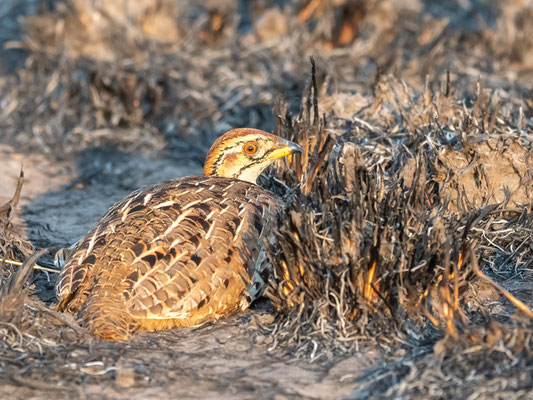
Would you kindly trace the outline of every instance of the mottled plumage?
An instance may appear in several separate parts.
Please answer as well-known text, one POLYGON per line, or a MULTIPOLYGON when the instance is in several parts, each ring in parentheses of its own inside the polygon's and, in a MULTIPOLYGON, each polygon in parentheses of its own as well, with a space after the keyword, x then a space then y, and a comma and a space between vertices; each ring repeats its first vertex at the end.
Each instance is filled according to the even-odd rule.
MULTIPOLYGON (((57 287, 60 310, 79 313, 82 323, 96 336, 113 339, 125 339, 135 330, 157 330, 180 326, 191 326, 215 320, 237 309, 244 309, 261 293, 269 270, 262 238, 272 238, 273 220, 283 204, 275 195, 254 183, 230 177, 216 176, 225 162, 224 168, 242 172, 245 165, 232 167, 233 158, 240 150, 248 155, 238 163, 256 165, 276 148, 280 157, 301 150, 298 146, 275 136, 256 130, 235 130, 225 135, 214 144, 206 163, 206 169, 211 168, 210 176, 189 177, 173 180, 136 191, 112 207, 88 234, 77 244, 62 270, 57 287), (254 138, 255 158, 249 157, 250 139, 254 138), (224 162, 224 154, 229 155, 224 162)), ((255 180, 249 170, 243 176, 255 180)))

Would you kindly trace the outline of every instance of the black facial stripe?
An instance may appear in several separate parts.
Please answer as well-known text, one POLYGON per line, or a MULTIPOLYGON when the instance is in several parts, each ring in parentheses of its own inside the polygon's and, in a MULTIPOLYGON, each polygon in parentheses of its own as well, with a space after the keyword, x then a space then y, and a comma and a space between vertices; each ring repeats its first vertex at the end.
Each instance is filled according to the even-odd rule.
POLYGON ((219 166, 222 159, 226 154, 226 151, 231 148, 233 147, 233 145, 229 145, 225 147, 219 152, 219 155, 215 161, 214 160, 213 165, 218 167, 219 166))
POLYGON ((244 166, 241 168, 239 170, 236 175, 236 177, 238 177, 247 169, 261 163, 263 160, 264 162, 264 157, 262 157, 260 158, 255 160, 249 164, 244 166))
POLYGON ((240 177, 240 176, 245 170, 251 166, 251 164, 247 165, 243 166, 245 167, 240 168, 236 175, 234 176, 239 177, 240 177))
POLYGON ((268 157, 272 152, 276 150, 277 149, 271 149, 266 152, 265 153, 261 158, 263 159, 268 157))

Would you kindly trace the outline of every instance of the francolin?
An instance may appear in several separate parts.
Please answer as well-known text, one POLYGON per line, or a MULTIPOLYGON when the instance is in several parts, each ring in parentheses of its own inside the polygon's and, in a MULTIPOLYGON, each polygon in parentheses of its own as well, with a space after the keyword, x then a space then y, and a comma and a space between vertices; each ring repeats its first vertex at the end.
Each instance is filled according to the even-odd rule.
POLYGON ((272 240, 276 215, 283 207, 281 200, 271 192, 257 185, 256 180, 263 170, 276 159, 304 150, 296 144, 268 133, 254 129, 234 129, 221 136, 210 149, 204 167, 204 176, 184 177, 137 190, 113 206, 86 236, 75 245, 61 272, 56 289, 59 301, 58 310, 78 313, 82 325, 95 335, 105 339, 125 340, 136 330, 154 331, 180 326, 192 326, 215 320, 234 311, 246 309, 254 299, 262 294, 269 271, 264 239, 272 240))

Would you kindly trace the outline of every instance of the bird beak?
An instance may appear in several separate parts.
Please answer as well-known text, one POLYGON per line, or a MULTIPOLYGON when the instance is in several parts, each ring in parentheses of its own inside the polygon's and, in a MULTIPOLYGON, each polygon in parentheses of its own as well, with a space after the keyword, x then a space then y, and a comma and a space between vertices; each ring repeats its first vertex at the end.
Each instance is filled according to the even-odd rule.
POLYGON ((291 154, 298 153, 303 153, 304 151, 302 147, 295 143, 285 139, 281 139, 280 147, 271 152, 267 157, 267 159, 274 159, 283 157, 291 154))

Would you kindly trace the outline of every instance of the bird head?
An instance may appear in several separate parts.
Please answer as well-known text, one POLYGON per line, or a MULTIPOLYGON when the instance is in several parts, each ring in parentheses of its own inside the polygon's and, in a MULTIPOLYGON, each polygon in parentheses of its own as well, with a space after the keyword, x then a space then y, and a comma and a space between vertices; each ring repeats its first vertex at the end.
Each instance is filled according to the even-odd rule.
POLYGON ((255 183, 258 177, 265 168, 277 159, 295 153, 300 153, 304 151, 300 146, 292 142, 277 136, 260 130, 248 128, 242 128, 240 129, 234 129, 226 133, 217 139, 208 153, 204 167, 204 175, 211 176, 229 177, 255 183))

